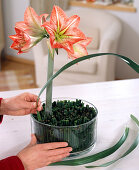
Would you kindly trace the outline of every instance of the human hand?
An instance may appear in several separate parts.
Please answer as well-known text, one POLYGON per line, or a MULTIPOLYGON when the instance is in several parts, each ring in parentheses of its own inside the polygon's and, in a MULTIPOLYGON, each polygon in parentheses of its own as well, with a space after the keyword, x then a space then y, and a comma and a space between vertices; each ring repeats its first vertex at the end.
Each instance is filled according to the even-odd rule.
POLYGON ((36 139, 35 135, 32 135, 31 137, 31 141, 29 145, 27 147, 17 154, 18 158, 19 157, 23 164, 25 169, 28 170, 35 170, 35 169, 43 167, 55 162, 61 161, 64 158, 70 155, 70 153, 68 152, 72 151, 72 149, 71 147, 67 147, 68 145, 68 143, 64 142, 46 143, 44 144, 36 144, 36 139))
POLYGON ((37 113, 38 110, 39 112, 42 108, 40 100, 39 99, 38 106, 37 105, 37 95, 36 95, 29 93, 23 93, 17 96, 5 99, 2 99, 0 109, 0 115, 12 115, 17 116, 26 115, 32 113, 37 113))

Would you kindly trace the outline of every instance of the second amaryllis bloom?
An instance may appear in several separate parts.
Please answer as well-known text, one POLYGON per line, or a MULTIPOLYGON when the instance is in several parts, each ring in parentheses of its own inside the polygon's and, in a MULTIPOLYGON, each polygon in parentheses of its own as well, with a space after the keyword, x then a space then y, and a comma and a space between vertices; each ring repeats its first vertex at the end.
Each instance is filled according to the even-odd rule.
POLYGON ((29 51, 30 49, 31 48, 36 45, 36 44, 42 40, 42 37, 32 37, 30 36, 25 32, 17 28, 15 28, 16 34, 14 35, 9 36, 10 39, 14 41, 10 48, 15 49, 13 50, 18 50, 18 53, 17 54, 25 53, 29 51))
POLYGON ((12 39, 14 41, 12 45, 11 46, 12 49, 18 50, 18 54, 24 53, 28 51, 32 46, 31 39, 28 35, 29 34, 24 33, 22 30, 15 28, 16 34, 14 35, 9 36, 11 40, 12 39))
POLYGON ((37 15, 33 8, 29 7, 28 7, 25 12, 24 15, 24 21, 18 22, 15 24, 15 28, 16 34, 14 35, 8 36, 14 41, 13 44, 12 43, 11 48, 19 51, 18 54, 27 52, 28 50, 39 42, 44 38, 49 36, 45 29, 42 26, 43 22, 45 22, 48 15, 49 14, 43 14, 40 16, 37 15))
POLYGON ((29 36, 38 37, 45 36, 47 33, 43 27, 42 26, 43 23, 45 22, 48 15, 49 14, 43 14, 39 16, 36 13, 33 8, 29 7, 28 7, 25 12, 24 15, 24 21, 18 22, 15 24, 15 27, 27 33, 28 33, 29 36))

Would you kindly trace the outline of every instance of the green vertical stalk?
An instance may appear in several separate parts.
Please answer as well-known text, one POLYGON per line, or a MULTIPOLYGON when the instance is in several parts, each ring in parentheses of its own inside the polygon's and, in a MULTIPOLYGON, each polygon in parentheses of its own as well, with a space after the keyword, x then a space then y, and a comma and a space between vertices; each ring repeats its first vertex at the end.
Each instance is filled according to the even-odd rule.
MULTIPOLYGON (((51 114, 52 108, 52 86, 53 82, 51 81, 47 87, 46 92, 46 101, 45 110, 46 114, 51 114)), ((54 50, 50 51, 50 49, 48 49, 48 63, 47 78, 47 82, 53 74, 54 62, 54 50)))

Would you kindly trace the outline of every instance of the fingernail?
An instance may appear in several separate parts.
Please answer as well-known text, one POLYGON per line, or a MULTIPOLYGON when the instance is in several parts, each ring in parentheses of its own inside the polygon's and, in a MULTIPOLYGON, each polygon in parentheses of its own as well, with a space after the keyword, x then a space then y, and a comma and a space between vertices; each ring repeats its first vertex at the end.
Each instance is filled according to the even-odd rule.
POLYGON ((73 151, 72 150, 72 148, 69 148, 69 152, 73 151))
POLYGON ((65 141, 64 146, 68 146, 68 143, 66 142, 65 141))

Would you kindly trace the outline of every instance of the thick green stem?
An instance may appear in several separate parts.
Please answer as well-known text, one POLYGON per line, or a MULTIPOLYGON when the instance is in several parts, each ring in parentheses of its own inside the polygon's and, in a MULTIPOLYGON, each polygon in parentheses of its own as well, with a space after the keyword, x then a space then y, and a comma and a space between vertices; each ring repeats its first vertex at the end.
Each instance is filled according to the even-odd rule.
MULTIPOLYGON (((45 110, 46 114, 51 114, 52 108, 52 86, 53 82, 52 82, 47 86, 46 93, 46 101, 45 110)), ((52 53, 49 49, 48 52, 48 63, 47 78, 47 82, 53 74, 54 60, 54 52, 52 49, 52 53)))

